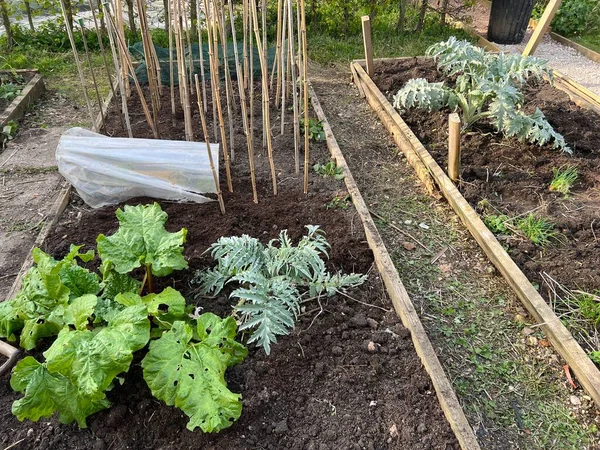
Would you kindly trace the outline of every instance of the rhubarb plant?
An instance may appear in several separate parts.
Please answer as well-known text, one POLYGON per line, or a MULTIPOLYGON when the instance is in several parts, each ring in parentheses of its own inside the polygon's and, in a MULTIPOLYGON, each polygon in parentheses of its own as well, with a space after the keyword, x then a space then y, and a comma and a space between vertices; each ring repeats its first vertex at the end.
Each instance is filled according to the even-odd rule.
POLYGON ((166 233, 164 226, 167 216, 156 204, 127 208, 118 211, 120 229, 111 237, 98 237, 99 251, 104 260, 100 268, 102 277, 77 264, 77 259, 87 263, 94 258, 94 252, 80 253, 81 247, 73 246, 66 257, 58 261, 36 248, 33 253, 35 265, 24 278, 22 289, 13 300, 0 303, 0 336, 20 341, 21 346, 29 350, 35 348, 41 338, 55 338, 40 362, 30 355, 16 365, 11 378, 11 388, 24 395, 13 403, 12 412, 20 419, 38 420, 57 413, 62 423, 77 422, 80 427, 86 427, 89 415, 111 406, 106 394, 130 367, 135 351, 146 351, 142 364, 145 379, 155 397, 181 409, 189 416, 188 429, 200 428, 204 432, 218 431, 231 425, 241 414, 241 396, 230 391, 224 377, 226 369, 242 361, 248 353, 246 347, 235 341, 238 326, 233 318, 222 319, 209 312, 196 317, 189 314, 192 308, 178 291, 168 288, 159 293, 141 294, 142 284, 129 275, 132 269, 145 266, 147 274, 164 275, 188 266, 182 255, 185 229, 177 233, 166 233))
POLYGON ((199 273, 195 279, 200 285, 201 294, 218 295, 229 282, 234 288, 230 296, 238 301, 233 311, 240 316, 240 330, 250 330, 249 343, 255 342, 269 355, 271 348, 271 344, 277 342, 277 336, 289 334, 300 311, 300 303, 305 295, 312 297, 324 295, 330 296, 341 290, 362 284, 367 277, 360 274, 330 274, 326 269, 323 256, 327 257, 329 245, 322 230, 317 226, 309 225, 307 234, 294 246, 285 229, 280 234, 279 239, 272 240, 265 246, 256 239, 246 235, 220 238, 208 251, 217 262, 216 267, 199 273))
POLYGON ((562 135, 556 132, 546 119, 542 111, 537 108, 533 114, 527 115, 522 111, 523 95, 518 89, 532 76, 539 80, 546 74, 552 80, 552 73, 546 61, 533 57, 526 57, 516 54, 491 54, 467 42, 452 37, 447 41, 433 45, 426 52, 437 61, 438 70, 450 78, 455 78, 454 88, 442 83, 431 83, 422 78, 412 79, 394 96, 394 107, 402 111, 412 108, 424 109, 430 112, 447 107, 453 110, 462 110, 464 131, 480 120, 486 120, 506 137, 515 137, 541 146, 547 144, 568 153, 572 152, 562 135))

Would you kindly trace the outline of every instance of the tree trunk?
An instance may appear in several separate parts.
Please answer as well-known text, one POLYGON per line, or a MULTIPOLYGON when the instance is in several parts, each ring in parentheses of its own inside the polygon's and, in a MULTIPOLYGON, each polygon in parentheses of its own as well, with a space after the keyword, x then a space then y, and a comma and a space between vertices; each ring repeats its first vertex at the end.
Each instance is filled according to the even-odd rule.
POLYGON ((71 0, 64 0, 65 10, 67 21, 66 26, 68 26, 72 32, 73 28, 73 9, 71 0))
POLYGON ((445 27, 446 23, 446 18, 448 7, 449 0, 442 0, 440 12, 440 25, 445 27))
POLYGON ((405 28, 406 15, 406 11, 407 1, 409 0, 399 0, 399 12, 398 19, 396 27, 399 33, 403 33, 405 28))
POLYGON ((25 10, 26 8, 26 13, 30 29, 33 32, 35 32, 35 29, 32 16, 32 12, 29 0, 24 0, 25 10))
POLYGON ((416 32, 420 33, 423 29, 428 5, 428 0, 422 0, 419 17, 419 20, 416 28, 416 32))
POLYGON ((14 42, 11 28, 7 5, 6 6, 5 0, 0 0, 0 11, 7 38, 7 46, 10 51, 13 47, 14 42))
POLYGON ((169 19, 169 8, 170 8, 169 4, 169 0, 163 0, 164 12, 164 16, 165 30, 168 34, 170 26, 169 19))
POLYGON ((126 0, 127 7, 128 11, 128 18, 130 31, 134 34, 138 33, 137 32, 135 22, 135 18, 133 0, 126 0))
POLYGON ((98 15, 100 22, 100 29, 101 33, 103 36, 107 35, 106 23, 105 21, 103 7, 101 1, 98 1, 97 4, 99 14, 98 15))

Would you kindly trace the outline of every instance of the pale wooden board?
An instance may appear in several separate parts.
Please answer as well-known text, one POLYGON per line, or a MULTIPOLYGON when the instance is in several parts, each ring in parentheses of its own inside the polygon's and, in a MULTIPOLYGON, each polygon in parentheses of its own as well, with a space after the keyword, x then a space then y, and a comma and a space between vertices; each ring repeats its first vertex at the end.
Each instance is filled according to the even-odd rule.
MULTIPOLYGON (((510 257, 494 236, 437 163, 399 115, 394 115, 391 121, 384 122, 390 133, 402 133, 432 175, 444 196, 484 251, 510 285, 529 312, 540 325, 557 351, 570 366, 584 388, 600 407, 600 372, 553 311, 536 290, 520 269, 510 257)), ((353 63, 364 93, 369 101, 385 105, 384 109, 392 107, 384 96, 359 64, 353 63)))
POLYGON ((544 12, 538 23, 538 24, 533 33, 522 54, 525 56, 533 55, 544 35, 548 30, 551 22, 559 8, 563 0, 550 0, 544 11, 544 12))
POLYGON ((22 118, 29 106, 33 103, 41 96, 45 89, 42 75, 36 74, 23 89, 22 91, 0 115, 0 128, 7 124, 10 121, 17 121, 22 118))
POLYGON ((430 377, 443 411, 463 450, 476 450, 480 449, 478 442, 466 418, 450 382, 447 377, 407 292, 388 252, 347 164, 312 86, 309 89, 313 107, 319 119, 322 123, 328 146, 337 166, 343 169, 345 183, 354 205, 362 221, 369 246, 373 252, 375 261, 383 280, 394 307, 404 326, 410 330, 413 343, 422 363, 430 377))

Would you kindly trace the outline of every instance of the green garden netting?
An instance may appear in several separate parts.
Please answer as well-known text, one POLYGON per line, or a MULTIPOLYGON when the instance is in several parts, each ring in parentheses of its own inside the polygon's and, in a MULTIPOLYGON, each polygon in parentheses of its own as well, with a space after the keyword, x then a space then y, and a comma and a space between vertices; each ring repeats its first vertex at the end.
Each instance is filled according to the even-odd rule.
MULTIPOLYGON (((148 83, 147 71, 142 43, 139 42, 129 47, 129 51, 136 60, 141 61, 135 72, 139 82, 144 85, 148 83)), ((160 65, 161 73, 161 81, 163 85, 170 85, 169 49, 160 47, 155 45, 156 52, 160 65)), ((194 73, 201 74, 199 45, 193 43, 191 46, 194 73)), ((229 43, 227 49, 229 66, 232 79, 237 79, 236 72, 235 59, 233 43, 229 43)), ((261 72, 258 51, 255 46, 252 53, 254 58, 253 72, 255 80, 260 80, 261 72)), ((202 53, 205 76, 208 80, 210 77, 210 71, 208 45, 203 45, 202 53)), ((269 48, 267 54, 269 69, 272 65, 276 52, 275 48, 269 48)), ((220 78, 224 80, 224 72, 222 68, 224 63, 222 47, 219 48, 220 72, 220 78)), ((176 61, 173 65, 174 77, 174 84, 178 85, 178 75, 176 61)), ((190 48, 186 46, 185 50, 186 60, 186 67, 189 67, 190 52, 190 48)), ((240 61, 243 57, 243 44, 237 43, 240 61)), ((175 60, 175 49, 173 49, 174 62, 175 60)))

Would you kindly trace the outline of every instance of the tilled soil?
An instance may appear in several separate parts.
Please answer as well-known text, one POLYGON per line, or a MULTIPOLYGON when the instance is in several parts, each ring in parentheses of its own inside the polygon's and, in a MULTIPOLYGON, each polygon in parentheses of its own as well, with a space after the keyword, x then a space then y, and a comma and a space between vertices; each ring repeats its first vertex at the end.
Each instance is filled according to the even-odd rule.
MULTIPOLYGON (((274 345, 270 357, 253 347, 245 361, 228 372, 227 378, 232 391, 242 393, 244 409, 241 418, 230 428, 218 434, 205 434, 187 431, 184 414, 154 399, 141 376, 138 356, 121 386, 116 386, 108 395, 114 406, 89 418, 89 429, 81 430, 74 425, 61 425, 54 419, 21 423, 10 413, 10 404, 19 397, 10 390, 8 375, 0 380, 0 417, 3 425, 0 440, 3 447, 23 439, 14 449, 231 449, 458 449, 458 444, 441 410, 431 383, 414 350, 409 333, 399 322, 373 266, 373 258, 365 239, 360 221, 353 209, 327 208, 335 195, 346 195, 343 183, 311 174, 309 195, 302 194, 302 174, 293 174, 293 141, 289 135, 273 138, 280 195, 272 197, 266 153, 257 149, 257 172, 260 204, 253 204, 244 157, 245 143, 237 143, 238 162, 233 168, 234 194, 225 193, 226 215, 221 216, 217 202, 200 205, 160 202, 169 217, 166 229, 174 231, 186 226, 189 231, 184 253, 191 267, 159 281, 158 287, 174 286, 193 302, 211 311, 228 315, 231 305, 225 295, 213 300, 196 299, 190 282, 196 271, 213 263, 205 251, 219 236, 249 234, 267 242, 286 228, 294 241, 304 233, 306 224, 321 224, 332 247, 327 265, 330 271, 370 273, 368 282, 349 293, 353 298, 339 295, 307 303, 294 331, 274 345)), ((70 243, 94 245, 98 233, 112 234, 116 229, 115 206, 91 211, 75 196, 47 242, 46 250, 58 257, 65 253, 70 243)), ((312 145, 311 164, 325 162, 329 157, 324 144, 312 145)), ((126 203, 148 202, 150 199, 135 199, 126 203)), ((109 127, 108 134, 120 134, 109 127)))
MULTIPOLYGON (((538 284, 543 295, 549 294, 542 284, 541 273, 545 272, 569 288, 593 291, 600 288, 600 190, 600 137, 596 131, 600 126, 600 116, 573 104, 566 94, 547 83, 533 81, 522 89, 525 96, 524 110, 530 113, 539 107, 556 131, 562 134, 573 151, 572 156, 546 146, 541 147, 513 139, 506 139, 495 133, 493 128, 484 123, 479 123, 461 136, 461 162, 462 166, 460 190, 473 207, 484 213, 481 201, 487 200, 486 211, 511 217, 522 216, 532 212, 554 224, 559 234, 550 245, 542 248, 519 236, 498 236, 499 240, 506 245, 511 256, 531 281, 538 284), (579 176, 569 197, 548 190, 555 169, 568 164, 578 168, 579 176)), ((402 115, 404 119, 442 168, 447 166, 448 110, 430 113, 414 109, 402 115)), ((398 62, 379 63, 373 80, 389 99, 411 78, 422 77, 430 81, 442 81, 443 77, 437 71, 433 62, 412 58, 398 62)))

